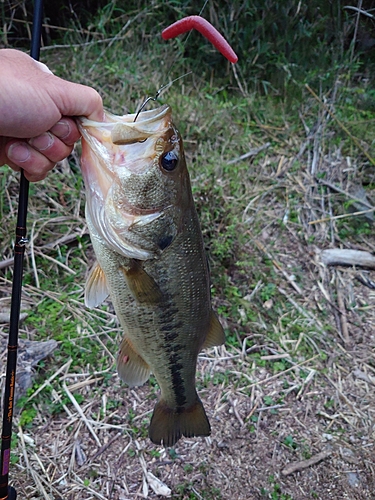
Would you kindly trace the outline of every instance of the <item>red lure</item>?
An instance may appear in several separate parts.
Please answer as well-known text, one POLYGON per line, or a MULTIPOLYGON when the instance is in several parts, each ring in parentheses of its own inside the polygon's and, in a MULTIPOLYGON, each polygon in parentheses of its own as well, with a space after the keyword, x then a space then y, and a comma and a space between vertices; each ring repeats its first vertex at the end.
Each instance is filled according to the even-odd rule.
POLYGON ((199 16, 188 16, 174 23, 162 31, 162 38, 165 40, 171 39, 192 29, 196 29, 198 31, 214 45, 230 62, 235 63, 239 60, 236 54, 224 37, 205 19, 199 16))

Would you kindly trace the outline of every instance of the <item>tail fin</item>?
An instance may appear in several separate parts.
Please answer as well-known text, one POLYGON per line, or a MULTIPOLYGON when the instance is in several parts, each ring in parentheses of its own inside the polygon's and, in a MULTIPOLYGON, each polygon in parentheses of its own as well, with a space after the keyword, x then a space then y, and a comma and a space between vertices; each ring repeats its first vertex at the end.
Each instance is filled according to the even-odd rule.
POLYGON ((206 436, 210 435, 210 425, 203 406, 198 396, 195 402, 190 408, 173 409, 169 407, 163 400, 159 401, 155 407, 151 421, 149 431, 150 440, 155 444, 162 444, 166 447, 172 446, 183 436, 187 437, 202 436, 206 436))

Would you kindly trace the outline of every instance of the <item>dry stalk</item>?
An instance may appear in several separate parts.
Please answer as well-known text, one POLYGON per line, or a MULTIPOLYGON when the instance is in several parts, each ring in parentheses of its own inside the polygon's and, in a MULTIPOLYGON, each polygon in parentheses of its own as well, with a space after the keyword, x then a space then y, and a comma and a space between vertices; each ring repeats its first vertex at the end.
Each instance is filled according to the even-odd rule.
POLYGON ((247 390, 255 386, 265 385, 274 380, 304 365, 315 360, 316 359, 321 356, 318 354, 308 359, 289 368, 270 377, 256 382, 243 388, 247 390))
POLYGON ((332 221, 340 219, 349 218, 363 215, 374 212, 375 208, 371 208, 366 210, 354 212, 349 214, 342 214, 340 215, 327 217, 312 221, 309 221, 308 224, 311 225, 317 224, 323 222, 332 221))
POLYGON ((85 424, 89 431, 92 435, 99 446, 101 447, 102 445, 97 435, 91 425, 80 406, 65 384, 65 382, 62 383, 63 388, 73 405, 85 424))
POLYGON ((260 153, 262 151, 268 148, 268 147, 272 144, 268 142, 263 145, 257 148, 254 148, 250 150, 246 153, 238 157, 227 162, 228 165, 237 163, 245 159, 253 157, 260 153))
POLYGON ((344 299, 342 284, 340 282, 339 284, 339 279, 337 279, 336 287, 337 293, 337 302, 340 315, 340 321, 342 336, 344 340, 345 344, 348 344, 350 340, 349 335, 347 319, 346 310, 344 299))
POLYGON ((25 404, 27 403, 34 398, 47 386, 49 386, 52 381, 53 380, 61 373, 66 370, 66 372, 69 368, 72 362, 72 358, 71 358, 63 365, 40 386, 31 396, 27 399, 25 404))
POLYGON ((357 138, 351 134, 351 133, 347 128, 336 116, 330 109, 319 97, 310 87, 308 84, 304 84, 307 89, 313 96, 330 115, 331 117, 348 136, 366 157, 373 166, 375 166, 375 161, 364 148, 357 138))

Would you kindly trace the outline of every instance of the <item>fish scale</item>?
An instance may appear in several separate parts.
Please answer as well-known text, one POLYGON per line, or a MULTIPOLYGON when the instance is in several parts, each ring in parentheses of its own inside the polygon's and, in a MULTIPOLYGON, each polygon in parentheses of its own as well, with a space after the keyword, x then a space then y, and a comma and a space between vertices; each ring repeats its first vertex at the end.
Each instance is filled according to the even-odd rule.
POLYGON ((209 273, 202 235, 193 200, 181 137, 172 122, 171 109, 165 105, 158 109, 140 113, 137 122, 133 122, 134 115, 119 117, 108 114, 105 124, 80 118, 80 128, 83 138, 81 165, 86 188, 86 217, 97 261, 88 278, 85 296, 86 306, 97 307, 109 294, 124 332, 117 360, 117 367, 120 378, 130 386, 143 385, 152 371, 160 387, 161 394, 150 422, 149 436, 154 443, 172 447, 181 436, 206 436, 210 434, 210 425, 194 384, 198 354, 203 348, 224 343, 224 332, 211 306, 209 273), (111 137, 111 126, 116 132, 111 137))

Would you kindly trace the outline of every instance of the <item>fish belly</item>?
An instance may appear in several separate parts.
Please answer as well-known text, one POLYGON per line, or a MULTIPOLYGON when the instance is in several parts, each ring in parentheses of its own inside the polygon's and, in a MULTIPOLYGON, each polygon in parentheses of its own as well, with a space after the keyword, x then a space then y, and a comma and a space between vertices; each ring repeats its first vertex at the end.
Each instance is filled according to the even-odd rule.
POLYGON ((124 330, 124 339, 121 345, 117 364, 120 377, 130 385, 138 385, 146 381, 150 372, 154 374, 161 389, 161 397, 155 408, 150 427, 150 438, 155 443, 170 447, 183 435, 190 437, 210 434, 210 426, 202 404, 196 392, 195 377, 197 359, 210 325, 211 311, 208 270, 201 237, 194 225, 198 223, 192 215, 185 226, 185 231, 178 234, 172 244, 157 258, 141 262, 125 258, 107 248, 99 238, 92 238, 95 252, 107 279, 109 292, 117 315, 124 330))

